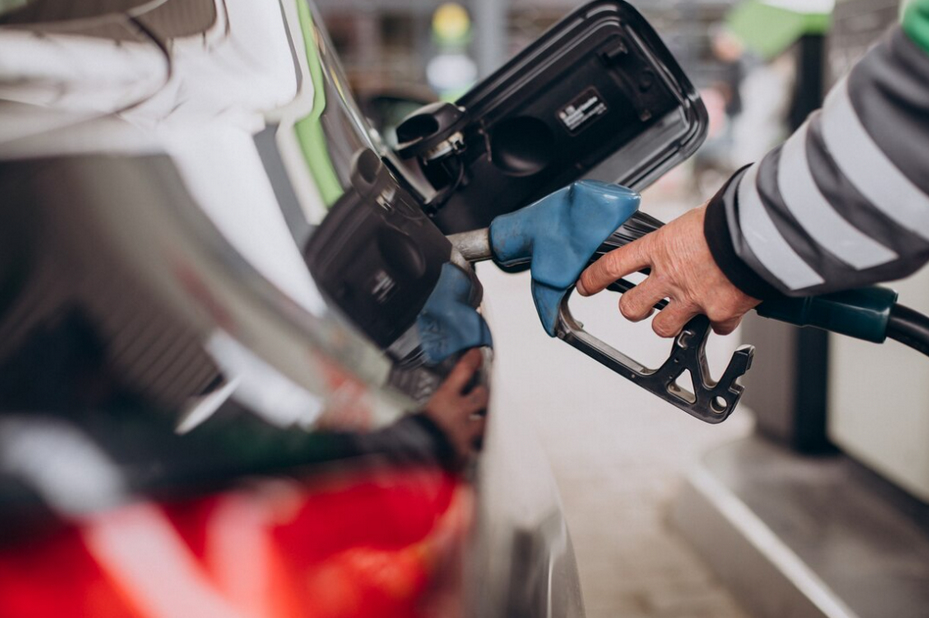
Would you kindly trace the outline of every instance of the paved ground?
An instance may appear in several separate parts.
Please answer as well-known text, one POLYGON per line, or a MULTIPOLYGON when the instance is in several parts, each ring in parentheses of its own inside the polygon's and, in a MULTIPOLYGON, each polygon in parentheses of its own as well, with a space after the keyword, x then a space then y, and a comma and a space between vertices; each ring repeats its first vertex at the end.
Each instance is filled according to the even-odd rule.
MULTIPOLYGON (((685 542, 666 524, 668 507, 684 471, 706 450, 749 433, 752 422, 743 409, 718 427, 700 423, 641 390, 558 341, 548 339, 540 327, 530 299, 527 275, 506 276, 487 264, 480 268, 497 345, 497 378, 507 384, 496 410, 519 410, 526 423, 534 425, 551 462, 558 483, 576 550, 588 617, 665 618, 742 618, 746 615, 685 542)), ((611 294, 602 299, 585 299, 574 303, 588 330, 645 363, 655 365, 668 350, 668 343, 659 341, 646 326, 620 323, 615 306, 618 296, 611 294)), ((715 338, 710 349, 710 363, 718 376, 736 340, 715 338)))

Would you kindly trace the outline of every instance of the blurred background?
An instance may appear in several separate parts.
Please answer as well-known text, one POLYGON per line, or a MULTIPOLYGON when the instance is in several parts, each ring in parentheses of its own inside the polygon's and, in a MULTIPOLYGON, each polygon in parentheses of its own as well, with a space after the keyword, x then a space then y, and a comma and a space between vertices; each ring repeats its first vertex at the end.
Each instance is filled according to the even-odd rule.
MULTIPOLYGON (((662 189, 684 191, 688 202, 709 197, 732 169, 755 160, 813 108, 818 107, 819 87, 829 86, 897 17, 899 0, 844 0, 834 9, 834 1, 741 2, 737 0, 650 0, 633 4, 654 26, 700 92, 710 114, 710 136, 698 155, 684 169, 662 180, 662 189), (771 5, 803 16, 780 23, 769 21, 771 5), (829 37, 819 37, 826 29, 824 20, 829 23, 829 37)), ((539 36, 579 4, 562 0, 475 0, 455 4, 433 0, 320 0, 319 6, 353 88, 368 115, 392 143, 392 128, 421 102, 443 99, 452 101, 539 36)))
MULTIPOLYGON (((742 408, 723 426, 702 426, 595 365, 577 363, 568 348, 532 335, 535 324, 526 275, 506 275, 491 267, 480 269, 498 347, 498 431, 537 431, 554 469, 576 547, 585 602, 589 616, 927 616, 929 603, 929 463, 924 446, 929 435, 929 395, 920 384, 929 377, 918 356, 898 346, 877 347, 750 319, 734 336, 711 340, 710 363, 717 373, 742 341, 759 346, 742 408)), ((709 198, 735 169, 756 160, 801 124, 835 82, 899 16, 897 0, 796 1, 644 0, 634 4, 652 23, 701 93, 710 117, 709 137, 697 154, 645 192, 643 209, 666 221, 709 198)), ((436 99, 454 100, 578 5, 561 0, 475 0, 453 4, 426 0, 318 0, 325 21, 363 110, 389 143, 400 120, 419 105, 436 99)), ((615 299, 589 299, 575 310, 590 329, 647 364, 660 362, 668 350, 645 325, 629 325, 617 319, 615 299)), ((929 310, 929 277, 921 274, 898 285, 910 305, 929 310)))

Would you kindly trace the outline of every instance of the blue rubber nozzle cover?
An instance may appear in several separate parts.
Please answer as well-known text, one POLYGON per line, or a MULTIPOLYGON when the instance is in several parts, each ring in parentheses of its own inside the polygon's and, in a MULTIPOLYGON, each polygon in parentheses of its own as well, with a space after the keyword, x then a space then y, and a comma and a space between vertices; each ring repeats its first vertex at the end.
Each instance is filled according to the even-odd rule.
POLYGON ((573 286, 599 246, 638 209, 642 197, 636 192, 618 185, 590 180, 582 180, 573 183, 520 210, 495 218, 490 227, 490 241, 495 260, 506 267, 527 262, 531 264, 532 292, 537 311, 547 333, 554 337, 559 306, 567 291, 573 286))
POLYGON ((425 357, 429 364, 438 364, 455 353, 474 347, 487 346, 492 347, 491 333, 485 320, 470 303, 473 289, 473 285, 469 277, 459 268, 450 263, 445 263, 442 268, 439 279, 424 307, 417 318, 417 327, 425 357))

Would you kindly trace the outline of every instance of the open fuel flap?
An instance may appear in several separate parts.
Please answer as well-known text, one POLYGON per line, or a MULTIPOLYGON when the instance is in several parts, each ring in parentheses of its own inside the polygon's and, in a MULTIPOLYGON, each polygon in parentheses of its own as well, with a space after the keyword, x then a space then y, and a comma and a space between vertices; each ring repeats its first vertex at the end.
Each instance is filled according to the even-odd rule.
POLYGON ((398 156, 421 168, 436 192, 427 206, 438 226, 447 234, 486 227, 496 216, 516 210, 581 177, 618 183, 639 191, 693 153, 704 139, 708 115, 697 93, 653 28, 630 4, 616 0, 595 0, 570 14, 490 76, 453 103, 433 103, 409 115, 398 128, 398 156))

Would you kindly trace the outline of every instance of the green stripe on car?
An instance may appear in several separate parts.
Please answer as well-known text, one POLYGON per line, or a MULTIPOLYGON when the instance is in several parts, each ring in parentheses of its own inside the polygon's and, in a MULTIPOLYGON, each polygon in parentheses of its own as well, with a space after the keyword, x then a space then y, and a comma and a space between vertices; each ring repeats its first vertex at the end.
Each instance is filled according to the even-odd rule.
POLYGON ((327 149, 327 142, 320 119, 326 107, 325 82, 322 68, 318 54, 316 30, 308 4, 303 0, 298 0, 297 4, 301 30, 303 34, 308 66, 314 91, 313 107, 309 115, 296 123, 294 128, 309 169, 317 184, 322 198, 326 205, 331 206, 342 196, 344 192, 327 149))

